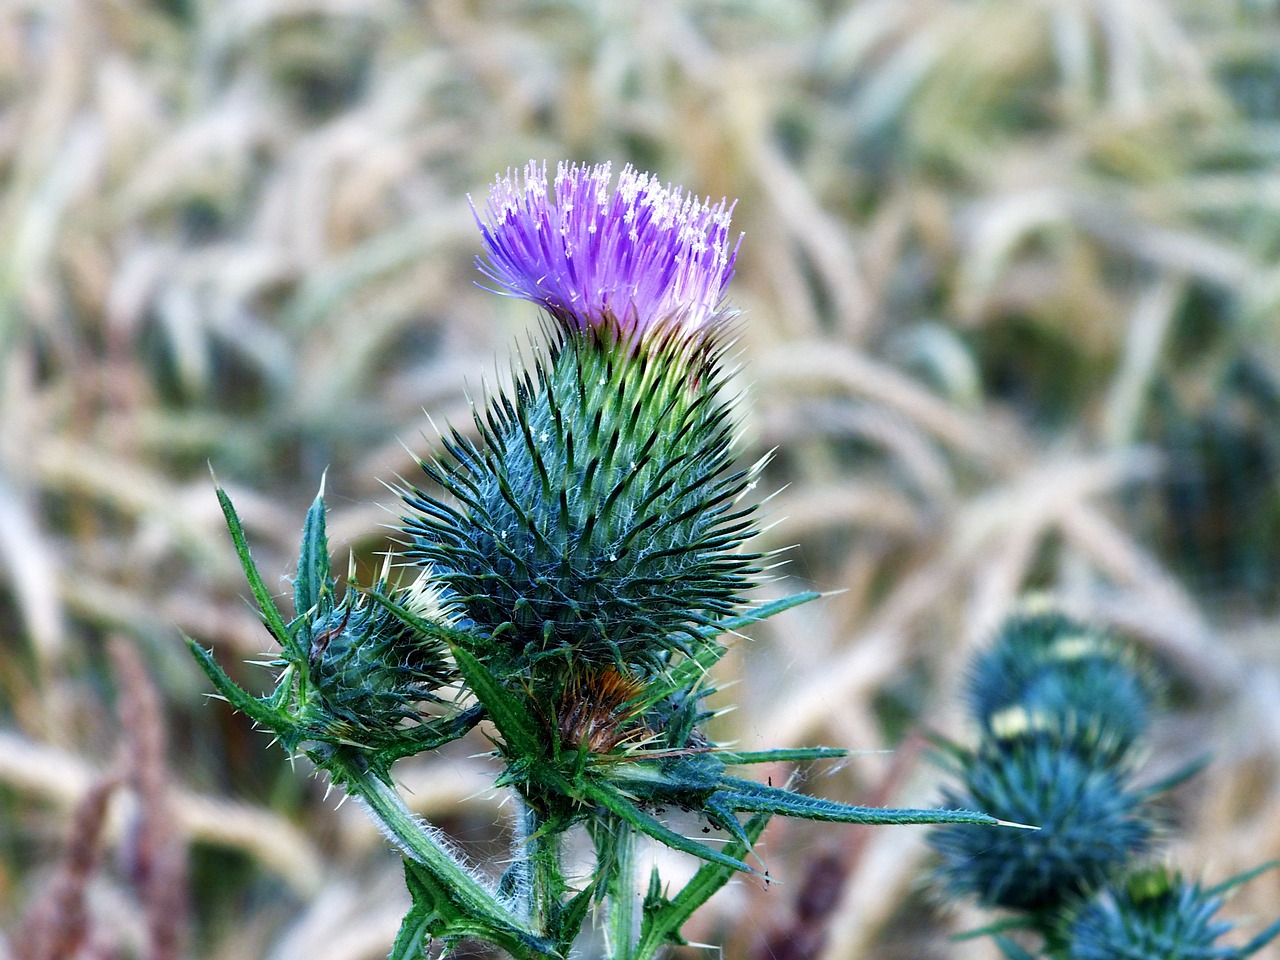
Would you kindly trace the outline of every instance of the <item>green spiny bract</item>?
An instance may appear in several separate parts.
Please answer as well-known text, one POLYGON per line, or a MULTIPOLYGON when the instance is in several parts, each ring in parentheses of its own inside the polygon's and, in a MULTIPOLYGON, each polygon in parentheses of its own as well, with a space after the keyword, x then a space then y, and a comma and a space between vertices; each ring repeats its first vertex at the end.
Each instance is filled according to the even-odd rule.
POLYGON ((986 733, 1009 733, 1008 726, 1039 726, 1065 739, 1072 739, 1097 753, 1123 754, 1145 731, 1155 683, 1134 653, 1111 638, 1053 611, 1012 616, 1005 622, 991 648, 978 656, 969 672, 967 696, 973 716, 986 733))
POLYGON ((987 740, 975 752, 962 755, 958 772, 963 782, 963 791, 944 790, 946 805, 980 809, 1000 819, 1037 826, 1039 830, 1027 831, 986 827, 940 828, 930 833, 929 842, 942 858, 941 879, 951 892, 974 894, 983 905, 1035 911, 1050 909, 1099 885, 1150 844, 1152 830, 1143 794, 1130 788, 1127 771, 1118 765, 1098 765, 1092 754, 1041 732, 987 740))
POLYGON ((472 630, 503 652, 513 673, 548 655, 570 655, 581 663, 661 667, 672 649, 687 649, 696 627, 712 625, 742 609, 757 558, 738 549, 754 532, 751 507, 736 506, 753 472, 733 469, 730 449, 735 427, 718 364, 720 349, 712 340, 688 337, 676 326, 647 332, 641 342, 606 326, 557 335, 547 356, 518 378, 513 396, 497 395, 475 419, 481 436, 478 445, 453 432, 442 460, 421 465, 457 502, 453 506, 417 490, 405 497, 418 514, 406 520, 414 558, 429 564, 472 630))
MULTIPOLYGON (((1222 903, 1221 888, 1207 891, 1162 867, 1138 871, 1104 888, 1073 913, 1065 926, 1065 960, 1238 960, 1256 952, 1280 933, 1280 921, 1243 947, 1215 944, 1234 926, 1215 917, 1222 903)), ((1235 885, 1239 877, 1223 886, 1235 885)))
MULTIPOLYGON (((318 701, 308 713, 334 734, 345 729, 349 738, 364 744, 393 732, 405 720, 419 720, 421 703, 438 699, 435 692, 453 679, 444 644, 401 620, 385 606, 351 588, 340 601, 334 601, 331 585, 322 596, 320 611, 308 622, 310 678, 318 701)), ((393 601, 405 603, 408 590, 389 594, 393 601)), ((376 594, 388 593, 385 581, 374 588, 376 594)))

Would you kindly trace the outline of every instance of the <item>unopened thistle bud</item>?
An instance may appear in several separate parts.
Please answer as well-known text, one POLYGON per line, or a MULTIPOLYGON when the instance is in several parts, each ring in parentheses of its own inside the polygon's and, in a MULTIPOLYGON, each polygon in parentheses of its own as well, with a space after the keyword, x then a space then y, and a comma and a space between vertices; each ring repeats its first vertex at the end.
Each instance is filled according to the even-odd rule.
POLYGON ((1160 866, 1137 871, 1106 887, 1072 913, 1064 929, 1067 946, 1064 956, 1069 960, 1112 960, 1116 958, 1159 958, 1163 960, 1241 960, 1257 952, 1280 933, 1280 920, 1243 946, 1220 945, 1219 940, 1233 929, 1233 924, 1217 918, 1224 890, 1247 879, 1251 874, 1235 878, 1209 891, 1160 866))
POLYGON ((1087 627, 1052 609, 1019 611, 1003 624, 990 648, 977 656, 969 672, 967 696, 973 716, 983 730, 998 735, 1034 728, 1070 740, 1094 752, 1123 754, 1145 731, 1155 684, 1149 670, 1141 663, 1136 653, 1099 630, 1087 627))
MULTIPOLYGON (((391 731, 404 720, 418 719, 421 704, 436 699, 437 690, 452 678, 444 646, 438 639, 428 637, 368 597, 350 588, 339 603, 331 604, 311 621, 309 629, 310 677, 321 702, 316 713, 337 730, 340 725, 351 728, 353 739, 364 741, 368 734, 391 731)), ((406 590, 390 595, 407 607, 412 598, 406 590)), ((374 589, 385 592, 385 581, 374 589)))
POLYGON ((929 842, 940 855, 942 880, 949 892, 972 894, 983 905, 1033 911, 1052 909, 1096 887, 1149 847, 1153 830, 1143 794, 1132 787, 1127 770, 1096 765, 1092 757, 1049 735, 1031 734, 989 739, 961 761, 962 790, 944 789, 945 803, 981 809, 1000 819, 1037 826, 1035 831, 1014 831, 989 827, 939 828, 930 833, 929 842))

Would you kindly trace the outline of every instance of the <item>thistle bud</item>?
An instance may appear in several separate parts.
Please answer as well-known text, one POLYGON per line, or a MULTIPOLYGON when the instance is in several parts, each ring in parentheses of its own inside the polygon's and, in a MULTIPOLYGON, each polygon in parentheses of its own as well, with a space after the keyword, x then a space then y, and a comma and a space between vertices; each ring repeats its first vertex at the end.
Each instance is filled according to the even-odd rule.
POLYGON ((349 585, 340 599, 330 569, 323 490, 312 504, 305 523, 294 589, 297 616, 291 627, 297 648, 306 657, 304 689, 297 718, 317 739, 355 742, 367 746, 386 746, 403 740, 405 721, 421 721, 420 704, 437 699, 437 690, 455 679, 444 641, 423 631, 423 625, 449 622, 449 613, 440 589, 426 569, 408 587, 392 589, 389 583, 391 559, 388 555, 376 585, 366 592, 349 585), (395 612, 394 606, 409 610, 418 620, 411 624, 395 612))
POLYGON ((968 677, 967 694, 971 712, 983 730, 998 734, 1010 732, 1010 726, 1042 729, 1097 752, 1121 755, 1145 732, 1155 683, 1132 649, 1055 611, 1046 610, 1014 614, 1001 628, 991 647, 976 657, 968 677))
POLYGON ((960 762, 961 790, 943 790, 946 804, 980 809, 1000 819, 1039 827, 1033 831, 1013 831, 996 827, 942 827, 931 832, 929 842, 942 858, 941 879, 949 892, 974 895, 984 905, 1034 911, 1052 909, 1096 887, 1149 847, 1153 832, 1143 794, 1130 786, 1128 772, 1113 765, 1098 765, 1087 751, 1080 751, 1052 736, 1033 734, 989 739, 960 762))
MULTIPOLYGON (((421 703, 437 699, 437 690, 451 680, 451 671, 441 641, 425 635, 371 599, 350 589, 339 603, 329 606, 309 623, 309 676, 320 701, 310 713, 335 734, 345 728, 349 737, 364 742, 372 735, 390 732, 405 720, 418 720, 421 703)), ((393 601, 411 600, 406 590, 392 595, 393 601)), ((385 590, 385 582, 374 590, 385 590)))
POLYGON ((1242 960, 1256 952, 1280 934, 1280 920, 1243 947, 1221 945, 1217 942, 1233 929, 1233 924, 1216 918, 1222 903, 1221 891, 1246 879, 1248 875, 1232 879, 1217 889, 1207 890, 1162 867, 1140 870, 1103 889, 1075 911, 1065 926, 1066 960, 1111 960, 1118 957, 1160 958, 1164 960, 1199 960, 1203 958, 1242 960))

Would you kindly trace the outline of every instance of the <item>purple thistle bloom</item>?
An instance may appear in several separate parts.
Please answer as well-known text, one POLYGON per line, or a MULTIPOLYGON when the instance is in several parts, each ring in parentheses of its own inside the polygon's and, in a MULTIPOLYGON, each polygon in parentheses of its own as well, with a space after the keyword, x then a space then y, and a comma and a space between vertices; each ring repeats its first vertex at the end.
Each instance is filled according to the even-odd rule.
POLYGON ((732 207, 724 200, 714 206, 626 165, 613 194, 609 195, 610 165, 558 164, 552 200, 545 167, 527 164, 522 183, 509 172, 491 187, 485 220, 471 204, 489 256, 476 259, 480 270, 506 293, 538 303, 568 330, 581 330, 616 323, 624 334, 640 333, 673 323, 691 332, 712 329, 718 319, 724 292, 732 276, 741 235, 732 244, 729 230, 732 207))

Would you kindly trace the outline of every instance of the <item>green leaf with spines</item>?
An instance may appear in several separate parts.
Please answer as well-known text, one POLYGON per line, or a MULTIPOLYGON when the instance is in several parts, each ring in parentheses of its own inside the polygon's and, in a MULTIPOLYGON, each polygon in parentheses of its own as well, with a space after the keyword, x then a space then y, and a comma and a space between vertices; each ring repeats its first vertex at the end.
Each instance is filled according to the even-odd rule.
POLYGON ((509 756, 520 758, 537 758, 544 752, 544 742, 536 719, 521 699, 506 688, 489 668, 464 648, 454 646, 453 653, 459 669, 468 686, 485 709, 503 739, 504 752, 509 756))
POLYGON ((724 806, 736 812, 755 813, 766 812, 772 814, 824 822, 895 825, 920 824, 962 824, 1000 826, 999 820, 984 813, 962 809, 884 808, 851 805, 809 796, 743 779, 725 776, 721 778, 715 797, 724 806))
POLYGON ((217 486, 216 493, 238 557, 262 617, 268 629, 285 651, 287 660, 297 662, 305 660, 305 653, 297 642, 296 631, 287 624, 265 584, 250 553, 242 523, 229 497, 222 487, 217 486))
POLYGON ((295 602, 295 613, 299 618, 319 609, 323 593, 331 590, 329 549, 326 531, 326 509, 323 498, 324 486, 322 481, 321 488, 308 511, 304 526, 294 586, 295 602))
POLYGON ((466 938, 480 939, 496 945, 518 958, 561 957, 562 953, 555 944, 545 939, 508 927, 489 922, 475 915, 458 902, 458 894, 425 866, 405 856, 403 860, 406 882, 413 903, 401 924, 389 960, 425 960, 424 948, 433 940, 452 942, 466 938))
POLYGON ((189 649, 206 675, 220 695, 236 710, 246 715, 255 723, 271 731, 291 753, 296 750, 302 737, 301 731, 277 701, 283 685, 267 700, 254 697, 237 685, 221 668, 208 650, 191 638, 184 637, 189 649))
MULTIPOLYGON (((632 960, 649 960, 666 946, 679 946, 685 943, 679 932, 685 922, 736 874, 737 870, 721 863, 703 863, 684 887, 671 899, 663 895, 657 867, 653 869, 643 911, 640 935, 632 954, 632 960)), ((747 855, 770 821, 769 814, 757 814, 741 827, 741 836, 723 849, 725 855, 739 860, 747 855)))
POLYGON ((586 798, 598 804, 634 828, 673 849, 690 854, 705 861, 748 873, 756 872, 749 865, 739 859, 679 834, 646 812, 606 781, 595 781, 589 780, 584 782, 583 789, 586 798))
POLYGON ((843 759, 849 757, 849 751, 840 748, 820 747, 796 748, 743 752, 725 749, 716 749, 715 754, 724 764, 732 766, 784 762, 801 762, 831 759, 843 759))
POLYGON ((1004 936, 997 936, 993 938, 1004 957, 1008 960, 1036 960, 1035 956, 1015 942, 1004 936))

